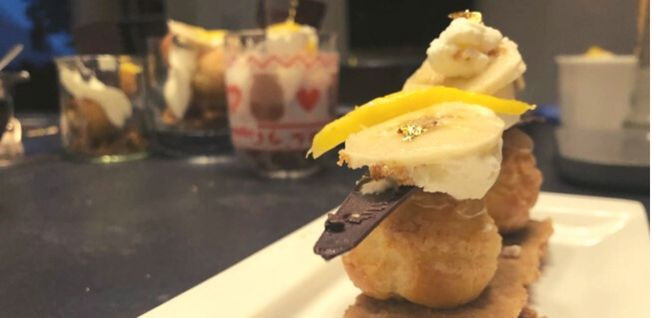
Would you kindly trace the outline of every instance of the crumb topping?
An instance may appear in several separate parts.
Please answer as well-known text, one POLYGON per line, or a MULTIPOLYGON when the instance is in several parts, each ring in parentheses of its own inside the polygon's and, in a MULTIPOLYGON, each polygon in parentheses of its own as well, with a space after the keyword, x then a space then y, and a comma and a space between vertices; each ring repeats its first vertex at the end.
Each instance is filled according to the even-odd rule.
POLYGON ((519 245, 509 245, 503 247, 500 255, 501 257, 510 258, 519 258, 519 257, 521 253, 521 246, 519 245))

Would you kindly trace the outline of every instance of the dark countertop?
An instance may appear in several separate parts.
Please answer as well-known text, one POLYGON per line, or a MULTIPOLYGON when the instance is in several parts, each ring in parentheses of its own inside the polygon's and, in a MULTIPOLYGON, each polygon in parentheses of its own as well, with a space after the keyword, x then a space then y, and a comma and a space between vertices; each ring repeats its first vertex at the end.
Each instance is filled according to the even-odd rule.
MULTIPOLYGON (((0 278, 0 317, 129 317, 141 314, 210 277, 333 208, 345 197, 359 173, 332 165, 314 177, 295 181, 264 180, 255 176, 228 157, 221 163, 209 165, 191 164, 183 160, 154 157, 141 161, 109 165, 80 164, 62 160, 57 153, 58 144, 53 136, 26 141, 29 162, 0 170, 0 278)), ((538 163, 545 176, 542 190, 628 198, 642 201, 649 210, 649 192, 631 193, 581 187, 565 183, 556 175, 553 164, 554 146, 551 125, 532 124, 525 130, 536 138, 538 163)))

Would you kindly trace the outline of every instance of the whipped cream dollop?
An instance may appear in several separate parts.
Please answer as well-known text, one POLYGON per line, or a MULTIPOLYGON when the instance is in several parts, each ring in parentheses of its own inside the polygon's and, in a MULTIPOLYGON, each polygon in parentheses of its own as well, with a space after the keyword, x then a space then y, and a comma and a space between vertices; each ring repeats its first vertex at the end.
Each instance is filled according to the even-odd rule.
POLYGON ((414 181, 414 184, 422 187, 425 192, 442 192, 447 193, 457 199, 482 199, 496 181, 500 172, 502 157, 502 139, 500 139, 494 147, 488 151, 431 164, 426 164, 407 167, 406 169, 414 181))
POLYGON ((428 58, 427 59, 434 71, 443 75, 451 77, 471 77, 484 71, 490 63, 490 56, 491 52, 497 49, 503 37, 500 31, 477 22, 464 18, 458 18, 453 20, 449 26, 440 34, 440 36, 432 41, 427 51, 428 58))
POLYGON ((317 51, 319 41, 316 29, 310 26, 298 24, 292 21, 283 22, 271 25, 266 30, 266 48, 269 53, 284 54, 290 54, 304 52, 309 53, 313 53, 317 51))
POLYGON ((173 43, 170 47, 169 54, 169 66, 167 78, 163 88, 164 97, 167 105, 176 118, 183 118, 189 106, 192 95, 191 87, 192 77, 197 67, 197 50, 191 48, 182 47, 173 43))
POLYGON ((90 76, 86 81, 79 72, 75 70, 63 67, 59 69, 59 76, 61 84, 70 94, 76 98, 84 98, 92 100, 100 105, 112 125, 119 128, 123 127, 126 121, 132 114, 132 105, 128 97, 121 89, 106 85, 99 80, 94 76, 90 76))
MULTIPOLYGON (((427 57, 421 66, 406 81, 402 90, 412 90, 439 85, 455 87, 467 91, 487 94, 506 99, 514 99, 517 91, 523 90, 525 84, 523 78, 526 67, 518 50, 517 44, 502 35, 500 31, 487 26, 476 20, 461 17, 453 20, 449 26, 441 33, 439 37, 433 40, 427 52, 427 57)), ((505 130, 521 120, 519 115, 497 114, 505 123, 505 130)))
MULTIPOLYGON (((502 157, 502 139, 497 139, 494 147, 484 151, 435 162, 410 165, 403 165, 399 168, 388 168, 387 178, 382 178, 372 183, 365 184, 361 189, 362 194, 378 193, 396 185, 392 178, 403 179, 401 183, 418 186, 426 192, 441 192, 446 193, 459 200, 468 199, 482 199, 496 181, 500 172, 502 157)), ((348 166, 354 169, 363 167, 368 164, 352 161, 348 166)))

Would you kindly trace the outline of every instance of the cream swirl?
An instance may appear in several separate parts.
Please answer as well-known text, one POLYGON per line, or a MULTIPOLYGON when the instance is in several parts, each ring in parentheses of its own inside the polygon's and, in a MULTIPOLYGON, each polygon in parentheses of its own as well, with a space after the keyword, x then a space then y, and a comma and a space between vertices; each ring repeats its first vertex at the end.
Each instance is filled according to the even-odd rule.
POLYGON ((132 114, 132 106, 131 102, 125 93, 120 89, 116 87, 106 85, 94 76, 90 76, 86 81, 78 71, 66 68, 59 68, 59 76, 61 84, 69 93, 76 98, 84 98, 92 100, 99 104, 112 125, 119 128, 123 127, 126 121, 132 114))
POLYGON ((440 36, 432 41, 427 51, 428 61, 434 71, 448 77, 471 77, 484 71, 488 66, 491 60, 490 53, 497 49, 503 37, 500 31, 465 18, 456 18, 440 35, 440 36))
POLYGON ((266 40, 267 50, 269 53, 280 54, 313 53, 317 51, 318 41, 319 41, 316 29, 310 26, 298 24, 292 21, 285 21, 285 22, 274 24, 270 26, 266 29, 266 40))

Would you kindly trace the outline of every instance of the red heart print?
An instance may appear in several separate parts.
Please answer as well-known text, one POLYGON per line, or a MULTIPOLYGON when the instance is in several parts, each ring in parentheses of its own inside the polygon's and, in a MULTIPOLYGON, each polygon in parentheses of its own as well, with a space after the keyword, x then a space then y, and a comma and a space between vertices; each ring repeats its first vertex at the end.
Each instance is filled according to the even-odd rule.
POLYGON ((227 94, 229 113, 232 114, 236 111, 241 101, 242 97, 242 92, 239 87, 238 87, 234 85, 228 85, 227 88, 227 94))
POLYGON ((317 89, 307 89, 301 88, 297 93, 297 98, 300 106, 307 112, 312 111, 315 107, 320 97, 320 91, 317 89))

